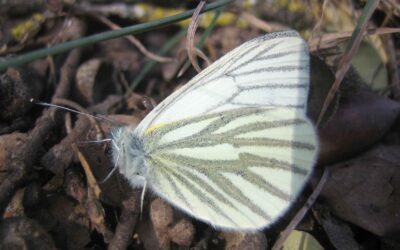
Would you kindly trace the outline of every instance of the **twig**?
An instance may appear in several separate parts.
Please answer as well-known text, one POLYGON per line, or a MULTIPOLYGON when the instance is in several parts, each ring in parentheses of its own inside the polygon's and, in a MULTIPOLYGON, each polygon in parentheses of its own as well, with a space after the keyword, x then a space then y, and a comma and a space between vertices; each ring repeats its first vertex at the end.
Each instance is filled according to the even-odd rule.
POLYGON ((360 27, 354 31, 352 37, 350 44, 346 50, 338 65, 338 69, 335 75, 335 80, 326 98, 317 121, 317 126, 320 124, 325 113, 332 101, 346 73, 351 65, 351 60, 355 54, 358 50, 362 40, 364 32, 367 28, 368 21, 379 4, 380 0, 369 0, 363 11, 363 13, 359 20, 357 27, 360 27))
POLYGON ((136 206, 140 202, 138 198, 133 194, 132 197, 127 200, 123 202, 123 208, 119 223, 116 228, 114 236, 110 242, 108 249, 113 250, 127 249, 133 234, 138 218, 138 210, 136 206))
MULTIPOLYGON (((310 52, 311 51, 317 51, 323 49, 328 49, 334 47, 335 47, 344 40, 345 40, 351 37, 352 33, 353 32, 338 32, 334 33, 323 34, 319 37, 314 36, 310 38, 308 42, 310 52)), ((367 29, 365 34, 363 35, 382 35, 389 34, 398 33, 400 32, 400 28, 391 28, 383 27, 381 28, 377 28, 367 29)))

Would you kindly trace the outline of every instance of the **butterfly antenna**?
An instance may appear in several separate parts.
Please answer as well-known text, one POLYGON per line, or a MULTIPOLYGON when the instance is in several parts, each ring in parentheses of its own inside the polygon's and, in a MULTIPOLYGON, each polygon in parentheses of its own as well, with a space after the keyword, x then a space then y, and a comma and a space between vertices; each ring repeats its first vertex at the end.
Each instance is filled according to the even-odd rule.
POLYGON ((72 109, 67 107, 54 104, 43 102, 36 100, 33 98, 31 98, 30 101, 31 103, 39 105, 48 107, 52 107, 68 111, 70 112, 88 116, 99 120, 104 120, 111 123, 111 124, 115 125, 118 124, 114 121, 102 116, 98 115, 99 116, 92 115, 88 113, 82 112, 75 109, 72 109))
POLYGON ((107 142, 112 141, 113 143, 113 139, 109 138, 105 139, 95 140, 79 141, 75 143, 79 144, 83 144, 98 143, 107 142))
POLYGON ((102 180, 97 183, 102 184, 103 184, 107 181, 108 181, 109 178, 114 174, 117 169, 117 168, 116 164, 114 167, 106 177, 102 180))

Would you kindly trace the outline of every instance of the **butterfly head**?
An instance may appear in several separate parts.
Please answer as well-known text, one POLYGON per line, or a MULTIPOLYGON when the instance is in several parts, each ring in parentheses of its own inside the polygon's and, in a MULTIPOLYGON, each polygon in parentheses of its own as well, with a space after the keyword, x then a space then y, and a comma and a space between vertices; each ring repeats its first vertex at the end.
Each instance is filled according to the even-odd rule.
POLYGON ((118 168, 120 173, 126 177, 131 183, 134 187, 138 187, 142 186, 145 179, 147 175, 147 168, 145 164, 146 153, 144 148, 142 139, 135 132, 134 128, 127 126, 123 127, 114 128, 111 133, 113 141, 113 160, 118 168))

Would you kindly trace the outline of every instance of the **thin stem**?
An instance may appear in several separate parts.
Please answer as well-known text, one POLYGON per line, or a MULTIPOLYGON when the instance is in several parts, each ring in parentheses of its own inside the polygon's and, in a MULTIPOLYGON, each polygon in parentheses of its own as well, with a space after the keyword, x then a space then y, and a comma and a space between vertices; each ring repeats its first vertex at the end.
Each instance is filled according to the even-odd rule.
MULTIPOLYGON (((195 10, 190 10, 173 16, 164 18, 141 24, 134 25, 117 30, 109 31, 101 33, 70 41, 44 49, 40 49, 32 52, 0 61, 0 71, 10 67, 19 66, 34 60, 51 55, 57 54, 76 48, 85 46, 107 40, 124 36, 130 34, 136 34, 155 29, 186 19, 192 16, 195 10)), ((206 12, 215 9, 233 2, 233 0, 222 0, 209 4, 204 7, 202 12, 206 12)))

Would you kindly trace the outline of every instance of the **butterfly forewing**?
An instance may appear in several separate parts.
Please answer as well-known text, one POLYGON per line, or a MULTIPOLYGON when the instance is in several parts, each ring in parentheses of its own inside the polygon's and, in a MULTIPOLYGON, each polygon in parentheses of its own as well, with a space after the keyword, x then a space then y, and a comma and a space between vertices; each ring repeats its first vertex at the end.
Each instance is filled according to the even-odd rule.
POLYGON ((195 77, 191 81, 160 103, 139 125, 137 130, 140 134, 150 127, 161 123, 174 121, 197 115, 246 107, 283 107, 306 108, 309 80, 309 59, 307 46, 295 31, 289 31, 269 34, 252 40, 243 44, 215 62, 195 77))
POLYGON ((186 212, 217 227, 250 230, 263 227, 275 221, 287 208, 300 191, 311 171, 317 147, 314 129, 301 109, 279 108, 264 109, 256 108, 240 108, 233 111, 224 111, 183 120, 163 125, 146 133, 143 141, 151 157, 147 160, 149 171, 148 180, 155 192, 186 212))

